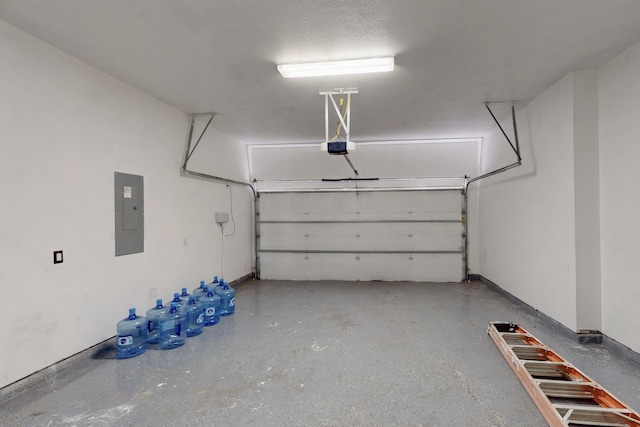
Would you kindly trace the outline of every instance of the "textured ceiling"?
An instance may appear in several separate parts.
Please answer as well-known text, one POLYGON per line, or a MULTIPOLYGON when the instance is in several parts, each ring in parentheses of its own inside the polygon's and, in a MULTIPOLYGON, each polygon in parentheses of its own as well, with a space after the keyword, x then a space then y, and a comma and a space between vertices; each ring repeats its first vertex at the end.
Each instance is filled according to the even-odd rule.
POLYGON ((353 141, 482 136, 492 125, 483 103, 487 101, 528 101, 570 71, 594 67, 640 39, 640 0, 335 0, 91 0, 0 0, 0 18, 125 82, 185 112, 217 112, 213 127, 245 143, 320 142, 324 137, 324 102, 317 92, 342 87, 357 87, 360 92, 352 101, 352 137, 353 141), (283 80, 275 68, 277 63, 360 58, 395 55, 397 70, 385 74, 283 80))

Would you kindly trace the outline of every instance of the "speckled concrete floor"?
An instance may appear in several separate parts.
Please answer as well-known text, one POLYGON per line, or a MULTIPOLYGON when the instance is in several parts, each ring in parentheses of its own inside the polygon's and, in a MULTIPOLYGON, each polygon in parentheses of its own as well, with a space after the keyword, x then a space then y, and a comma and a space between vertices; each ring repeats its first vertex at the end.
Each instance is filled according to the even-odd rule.
POLYGON ((113 344, 0 404, 0 426, 235 426, 239 425, 288 426, 542 426, 546 423, 486 332, 488 320, 516 321, 633 408, 640 409, 640 371, 638 365, 599 345, 583 346, 547 319, 528 311, 481 283, 452 284, 335 282, 287 282, 249 281, 237 286, 236 313, 174 350, 163 351, 152 347, 136 358, 116 361, 113 344))

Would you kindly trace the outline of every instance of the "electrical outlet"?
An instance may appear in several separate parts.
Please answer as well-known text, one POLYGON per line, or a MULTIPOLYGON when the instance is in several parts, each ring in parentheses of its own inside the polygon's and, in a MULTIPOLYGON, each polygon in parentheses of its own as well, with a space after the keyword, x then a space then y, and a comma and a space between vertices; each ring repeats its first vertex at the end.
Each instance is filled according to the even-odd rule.
POLYGON ((63 250, 53 251, 53 263, 55 264, 62 263, 63 261, 63 250))
POLYGON ((215 222, 219 224, 223 224, 229 221, 229 214, 226 212, 216 212, 215 215, 215 222))

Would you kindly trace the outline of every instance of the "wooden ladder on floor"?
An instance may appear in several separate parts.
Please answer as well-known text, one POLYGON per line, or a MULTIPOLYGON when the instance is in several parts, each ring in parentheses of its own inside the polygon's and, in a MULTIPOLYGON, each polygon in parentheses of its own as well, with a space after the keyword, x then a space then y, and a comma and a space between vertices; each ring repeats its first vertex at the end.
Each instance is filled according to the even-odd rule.
POLYGON ((551 427, 573 426, 597 426, 640 427, 640 415, 617 399, 601 386, 565 360, 517 324, 506 322, 489 322, 488 333, 491 337, 551 427))

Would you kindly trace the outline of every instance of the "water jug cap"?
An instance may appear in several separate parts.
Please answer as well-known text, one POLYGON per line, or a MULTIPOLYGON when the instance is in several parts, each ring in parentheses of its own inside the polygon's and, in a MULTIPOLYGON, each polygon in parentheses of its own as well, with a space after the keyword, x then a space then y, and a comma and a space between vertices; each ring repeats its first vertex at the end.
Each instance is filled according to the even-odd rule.
POLYGON ((177 304, 175 303, 171 303, 171 307, 170 311, 171 313, 175 313, 177 310, 177 304))
POLYGON ((200 282, 200 288, 204 288, 205 286, 205 282, 206 281, 202 280, 200 282))
POLYGON ((183 286, 181 296, 186 296, 188 295, 187 290, 187 289, 188 288, 184 287, 183 286))
POLYGON ((218 276, 214 276, 214 280, 213 283, 219 283, 218 276))
POLYGON ((136 319, 135 308, 130 308, 129 311, 129 320, 131 320, 136 319))
POLYGON ((180 297, 179 299, 180 294, 176 292, 175 294, 174 292, 174 297, 173 301, 178 302, 180 301, 180 297))
POLYGON ((189 298, 189 304, 195 304, 195 297, 194 295, 190 295, 189 298))
POLYGON ((156 308, 159 308, 157 309, 163 308, 162 301, 162 299, 157 299, 156 302, 156 308))

